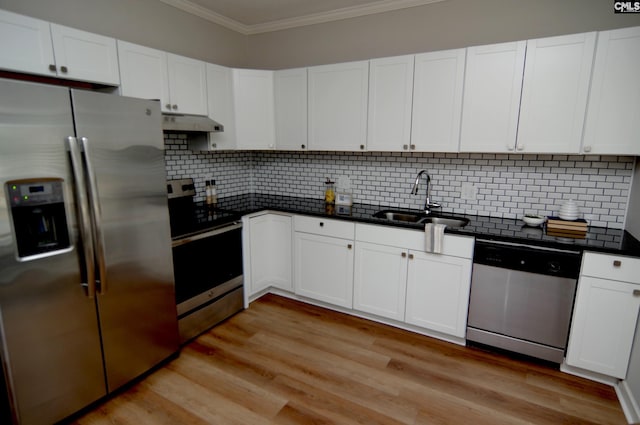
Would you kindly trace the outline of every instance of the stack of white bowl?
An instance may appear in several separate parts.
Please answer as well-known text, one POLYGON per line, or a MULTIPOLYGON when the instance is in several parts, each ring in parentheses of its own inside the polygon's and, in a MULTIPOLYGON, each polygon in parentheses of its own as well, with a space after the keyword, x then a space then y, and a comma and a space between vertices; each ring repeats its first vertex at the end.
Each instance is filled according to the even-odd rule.
POLYGON ((579 218, 579 209, 576 203, 572 200, 568 200, 562 204, 558 215, 560 219, 565 220, 569 220, 573 221, 579 218))

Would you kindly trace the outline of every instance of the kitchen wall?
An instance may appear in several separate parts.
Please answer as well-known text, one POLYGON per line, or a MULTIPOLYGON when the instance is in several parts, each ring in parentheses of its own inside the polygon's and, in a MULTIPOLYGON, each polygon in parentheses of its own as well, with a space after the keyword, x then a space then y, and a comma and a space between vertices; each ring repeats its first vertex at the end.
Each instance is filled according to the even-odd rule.
POLYGON ((442 204, 442 211, 519 219, 524 213, 556 214, 562 200, 573 199, 577 201, 585 217, 592 225, 616 228, 623 227, 635 161, 633 157, 545 155, 455 154, 411 153, 276 152, 272 151, 194 153, 189 150, 184 136, 168 135, 166 141, 167 178, 195 177, 198 189, 198 200, 203 200, 204 180, 211 174, 216 180, 220 197, 252 192, 322 199, 326 176, 336 181, 340 176, 348 176, 351 181, 355 202, 406 208, 421 208, 425 202, 424 179, 418 197, 409 193, 417 172, 427 168, 432 178, 432 199, 442 204), (473 184, 477 189, 477 200, 460 199, 460 194, 463 183, 473 184))
POLYGON ((640 25, 640 14, 613 14, 613 1, 601 0, 447 0, 447 1, 380 14, 249 36, 248 53, 249 66, 257 68, 277 69, 340 62, 479 45, 582 32, 640 25))
POLYGON ((241 67, 246 66, 247 37, 163 3, 157 0, 7 0, 0 0, 0 8, 10 11, 68 26, 183 55, 226 66, 241 67))

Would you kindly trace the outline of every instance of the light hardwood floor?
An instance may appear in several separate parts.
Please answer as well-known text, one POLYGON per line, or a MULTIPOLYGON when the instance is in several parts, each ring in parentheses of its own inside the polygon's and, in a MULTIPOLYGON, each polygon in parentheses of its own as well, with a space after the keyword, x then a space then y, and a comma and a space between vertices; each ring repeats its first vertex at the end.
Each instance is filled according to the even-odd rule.
POLYGON ((559 372, 548 367, 472 348, 462 347, 269 294, 252 304, 249 308, 199 337, 183 348, 179 357, 75 421, 82 425, 117 424, 122 425, 291 424, 626 424, 613 388, 559 372))

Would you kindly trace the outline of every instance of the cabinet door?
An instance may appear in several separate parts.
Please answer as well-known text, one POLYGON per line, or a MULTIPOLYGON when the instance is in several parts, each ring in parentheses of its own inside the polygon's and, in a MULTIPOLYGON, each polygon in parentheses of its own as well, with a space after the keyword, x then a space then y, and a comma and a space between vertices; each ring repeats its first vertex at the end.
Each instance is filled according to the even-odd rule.
POLYGON ((50 26, 48 22, 1 10, 0 11, 0 68, 13 71, 45 75, 56 76, 54 55, 50 31, 50 26))
POLYGON ((343 151, 357 151, 366 149, 368 81, 369 61, 359 61, 330 65, 319 66, 308 68, 309 123, 308 138, 310 148, 314 150, 343 151))
POLYGON ((367 145, 367 150, 374 151, 405 151, 410 149, 411 113, 413 81, 414 55, 377 59, 369 61, 369 95, 367 145))
POLYGON ((51 23, 51 31, 58 77, 114 85, 119 85, 120 81, 117 48, 115 39, 51 23))
POLYGON ((640 136, 637 125, 640 120, 640 79, 637 74, 640 67, 640 26, 600 32, 598 38, 586 119, 582 153, 601 154, 640 155, 640 136))
POLYGON ((159 99, 163 108, 169 103, 169 90, 167 68, 167 54, 162 51, 118 40, 117 43, 120 67, 121 85, 121 94, 125 96, 147 99, 159 99))
POLYGON ((428 53, 416 55, 415 62, 415 74, 413 94, 413 113, 411 137, 411 147, 419 151, 442 152, 458 152, 459 146, 465 59, 465 49, 452 50, 428 53))
POLYGON ((361 242, 357 242, 355 250, 354 295, 353 303, 354 309, 401 321, 404 321, 407 272, 407 250, 396 247, 361 242))
POLYGON ((210 149, 223 150, 235 149, 236 145, 235 116, 234 106, 233 85, 232 69, 225 67, 208 63, 206 66, 207 73, 208 107, 208 113, 209 117, 224 126, 224 132, 210 133, 210 149))
POLYGON ((595 44, 596 32, 532 40, 527 41, 527 47, 516 149, 520 152, 567 153, 579 153, 582 136, 585 112, 595 44))
POLYGON ((509 152, 515 150, 516 137, 526 45, 526 41, 521 41, 485 46, 471 47, 467 49, 467 54, 461 132, 460 150, 470 152, 509 152))
POLYGON ((272 71, 241 69, 234 69, 233 73, 237 147, 243 149, 275 149, 274 83, 272 71))
POLYGON ((300 68, 278 71, 274 73, 275 85, 275 109, 276 131, 276 146, 278 150, 307 150, 307 68, 300 68))
POLYGON ((352 308, 353 290, 353 241, 299 232, 295 232, 295 242, 294 285, 296 294, 343 307, 352 308))
POLYGON ((570 365, 617 378, 625 379, 634 336, 640 303, 640 297, 635 295, 640 286, 633 284, 583 276, 581 276, 578 286, 566 358, 566 362, 570 365))
MULTIPOLYGON (((169 91, 171 102, 171 112, 185 114, 208 115, 207 104, 206 67, 205 63, 191 58, 180 56, 174 54, 168 53, 167 57, 169 84, 169 91)), ((165 108, 169 105, 164 105, 165 108)))
POLYGON ((249 249, 250 253, 251 281, 250 295, 272 286, 293 292, 292 275, 292 217, 275 214, 266 214, 257 217, 251 218, 249 222, 250 240, 249 249))
POLYGON ((430 254, 422 252, 410 251, 409 256, 407 287, 407 298, 405 322, 461 338, 465 337, 471 274, 471 260, 461 258, 430 254))

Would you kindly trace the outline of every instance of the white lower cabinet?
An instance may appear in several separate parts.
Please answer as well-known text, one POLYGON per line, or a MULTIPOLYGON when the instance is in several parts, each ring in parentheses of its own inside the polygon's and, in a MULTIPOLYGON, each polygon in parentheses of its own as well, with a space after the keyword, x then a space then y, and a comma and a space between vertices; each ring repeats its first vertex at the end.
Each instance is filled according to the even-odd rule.
POLYGON ((444 334, 460 338, 465 336, 471 273, 474 238, 450 235, 444 235, 443 254, 433 254, 424 252, 425 236, 423 231, 399 229, 393 227, 356 224, 356 251, 354 285, 354 309, 407 323, 444 334))
POLYGON ((251 296, 269 287, 274 287, 293 292, 292 271, 292 217, 280 214, 268 213, 244 219, 244 228, 245 234, 244 251, 245 259, 244 264, 248 295, 251 296))
POLYGON ((295 252, 294 257, 294 285, 296 294, 316 300, 347 308, 352 308, 353 290, 353 269, 354 265, 353 244, 353 223, 302 216, 295 216, 294 223, 295 232, 294 241, 295 252))
POLYGON ((354 296, 353 309, 400 321, 404 321, 408 256, 406 249, 396 247, 357 241, 355 251, 354 296))
POLYGON ((640 304, 640 259, 602 254, 584 253, 580 279, 579 279, 566 358, 566 363, 571 366, 617 378, 624 379, 626 375, 634 337, 640 304))
POLYGON ((471 268, 471 259, 411 251, 409 260, 407 284, 407 300, 405 318, 407 323, 422 327, 461 338, 465 337, 470 286, 471 268))

